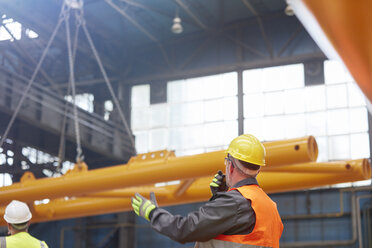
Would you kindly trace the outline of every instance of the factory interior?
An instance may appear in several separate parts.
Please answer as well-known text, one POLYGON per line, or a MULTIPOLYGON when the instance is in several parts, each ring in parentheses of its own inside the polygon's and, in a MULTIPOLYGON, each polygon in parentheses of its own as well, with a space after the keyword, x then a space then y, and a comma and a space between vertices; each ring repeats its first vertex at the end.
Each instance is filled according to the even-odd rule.
POLYGON ((266 150, 266 163, 256 178, 260 186, 276 204, 284 226, 279 247, 328 247, 357 248, 372 247, 372 196, 371 173, 372 75, 372 30, 371 1, 365 0, 144 0, 0 0, 0 148, 0 236, 8 235, 7 223, 3 216, 7 205, 13 200, 25 201, 33 214, 28 233, 55 248, 168 248, 195 247, 193 242, 179 243, 155 231, 147 220, 135 214, 130 199, 137 192, 147 198, 154 192, 160 207, 175 215, 186 215, 204 205, 211 197, 209 184, 218 170, 225 171, 226 150, 233 139, 243 134, 252 134, 261 141, 266 150))

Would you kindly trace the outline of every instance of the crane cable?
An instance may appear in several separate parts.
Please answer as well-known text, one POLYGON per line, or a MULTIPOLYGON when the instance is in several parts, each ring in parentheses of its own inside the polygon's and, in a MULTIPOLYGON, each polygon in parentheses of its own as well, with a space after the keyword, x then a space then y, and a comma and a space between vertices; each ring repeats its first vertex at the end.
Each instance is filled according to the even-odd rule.
MULTIPOLYGON (((76 161, 78 165, 84 158, 82 154, 81 142, 77 108, 76 101, 76 88, 74 70, 74 64, 77 44, 78 40, 77 39, 78 33, 80 26, 82 27, 89 44, 91 48, 104 79, 107 86, 111 95, 115 105, 118 109, 119 115, 124 125, 132 146, 134 154, 136 154, 134 139, 131 133, 130 129, 126 120, 119 102, 115 94, 104 67, 93 42, 89 32, 86 27, 86 23, 84 17, 83 7, 82 0, 77 0, 77 5, 75 14, 76 24, 76 31, 73 52, 71 46, 71 40, 69 24, 69 16, 71 8, 69 7, 63 8, 63 12, 65 16, 66 34, 69 61, 70 83, 72 93, 73 103, 74 122, 76 139, 77 148, 77 152, 76 161)), ((61 140, 60 146, 59 161, 61 161, 62 154, 63 150, 61 140)))
MULTIPOLYGON (((68 103, 66 100, 64 107, 64 115, 61 131, 59 147, 58 156, 57 172, 61 172, 62 168, 62 164, 64 160, 65 156, 65 136, 67 121, 68 103)), ((75 62, 77 46, 79 32, 81 25, 81 23, 77 21, 77 17, 76 20, 76 27, 74 36, 73 49, 72 54, 73 58, 73 62, 75 62)), ((71 92, 71 83, 68 84, 67 94, 68 96, 71 92)))
POLYGON ((70 9, 70 7, 66 7, 63 12, 65 16, 66 37, 68 54, 69 68, 69 79, 71 86, 72 98, 73 104, 74 124, 75 130, 76 146, 77 144, 76 151, 77 152, 76 159, 76 163, 79 164, 83 161, 83 157, 81 143, 80 131, 78 114, 76 100, 76 90, 75 79, 73 55, 71 44, 71 39, 69 23, 70 9))
POLYGON ((86 24, 82 13, 80 17, 81 18, 81 22, 83 30, 90 46, 95 57, 101 72, 104 78, 104 80, 108 88, 115 105, 118 110, 120 118, 124 125, 132 146, 134 154, 136 154, 136 151, 134 139, 132 135, 129 127, 119 102, 115 94, 109 79, 104 68, 101 60, 96 49, 89 32, 86 26, 86 24))
MULTIPOLYGON (((6 129, 0 141, 0 148, 1 148, 6 139, 13 124, 24 102, 37 74, 39 71, 47 53, 63 21, 65 21, 67 42, 69 65, 69 75, 72 93, 74 112, 74 121, 77 149, 76 162, 80 163, 83 159, 80 136, 80 132, 78 120, 78 116, 76 102, 76 89, 74 73, 74 57, 71 47, 71 41, 69 25, 68 21, 69 17, 70 6, 66 6, 66 2, 64 0, 57 24, 46 46, 30 80, 27 85, 6 129)), ((119 115, 124 125, 134 152, 136 155, 135 143, 129 127, 124 115, 122 109, 113 89, 102 63, 89 32, 86 27, 83 15, 82 1, 81 0, 79 9, 80 13, 76 15, 77 23, 82 26, 85 34, 96 60, 115 105, 118 109, 119 115)), ((77 44, 77 40, 74 44, 77 44)))

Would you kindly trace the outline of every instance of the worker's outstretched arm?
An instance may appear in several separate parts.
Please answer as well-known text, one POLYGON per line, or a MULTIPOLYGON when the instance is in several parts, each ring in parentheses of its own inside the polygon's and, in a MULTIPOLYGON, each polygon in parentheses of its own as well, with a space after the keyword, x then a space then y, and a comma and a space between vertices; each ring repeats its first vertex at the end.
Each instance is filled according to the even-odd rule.
POLYGON ((253 230, 255 222, 255 214, 251 206, 250 201, 246 199, 237 191, 233 190, 233 191, 217 193, 216 199, 208 202, 197 211, 190 213, 185 217, 178 215, 173 215, 167 211, 161 208, 156 208, 152 211, 150 219, 152 228, 174 240, 181 243, 210 240, 220 234, 229 234, 227 235, 249 233, 253 230))

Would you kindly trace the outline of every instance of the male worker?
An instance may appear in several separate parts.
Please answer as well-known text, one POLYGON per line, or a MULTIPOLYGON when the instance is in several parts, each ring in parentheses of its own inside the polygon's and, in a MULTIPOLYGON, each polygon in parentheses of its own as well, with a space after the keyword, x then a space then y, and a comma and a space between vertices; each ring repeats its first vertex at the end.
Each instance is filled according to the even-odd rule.
POLYGON ((185 217, 177 215, 175 216, 163 209, 158 207, 153 194, 147 199, 138 194, 132 200, 132 205, 136 213, 150 221, 153 229, 181 243, 197 241, 195 247, 201 248, 238 247, 279 247, 279 240, 283 230, 283 226, 276 205, 258 185, 256 177, 260 170, 261 166, 265 166, 265 149, 258 139, 252 135, 246 134, 236 138, 230 143, 225 160, 226 170, 226 181, 222 173, 217 174, 210 185, 213 197, 197 211, 190 213, 185 217), (227 192, 226 184, 230 188, 227 192))
POLYGON ((28 206, 24 203, 20 201, 14 200, 9 204, 8 204, 5 210, 4 218, 7 223, 9 236, 5 237, 0 237, 0 248, 49 248, 44 241, 41 241, 31 236, 28 232, 30 222, 32 215, 28 206))

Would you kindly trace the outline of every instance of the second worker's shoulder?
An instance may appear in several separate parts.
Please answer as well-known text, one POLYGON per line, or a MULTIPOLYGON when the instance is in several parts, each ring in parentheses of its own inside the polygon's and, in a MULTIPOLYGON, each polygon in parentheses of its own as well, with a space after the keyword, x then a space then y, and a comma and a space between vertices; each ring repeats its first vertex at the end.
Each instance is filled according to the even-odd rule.
POLYGON ((220 201, 233 201, 237 203, 243 203, 247 201, 247 199, 237 190, 235 189, 224 192, 218 192, 216 196, 215 200, 220 201))

